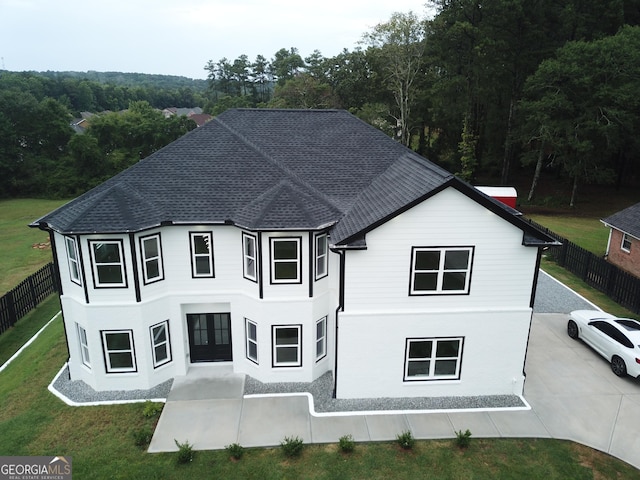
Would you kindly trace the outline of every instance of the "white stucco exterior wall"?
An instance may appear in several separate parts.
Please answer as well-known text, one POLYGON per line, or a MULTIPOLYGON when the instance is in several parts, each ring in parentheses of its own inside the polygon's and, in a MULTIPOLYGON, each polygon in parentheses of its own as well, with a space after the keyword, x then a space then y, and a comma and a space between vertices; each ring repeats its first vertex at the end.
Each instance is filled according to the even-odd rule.
POLYGON ((64 237, 56 233, 56 252, 64 294, 61 298, 70 351, 69 367, 72 380, 82 380, 97 390, 117 390, 148 389, 177 375, 185 375, 191 365, 186 315, 190 313, 231 313, 232 354, 234 371, 250 375, 263 382, 310 382, 333 368, 335 319, 337 305, 338 255, 329 254, 328 276, 316 281, 310 274, 313 262, 312 233, 296 232, 287 235, 262 233, 260 260, 263 279, 263 299, 258 284, 243 277, 242 230, 229 226, 172 226, 132 235, 137 261, 134 265, 130 235, 103 235, 81 236, 77 244, 82 256, 83 286, 73 283, 70 277, 64 237), (127 288, 94 288, 88 239, 122 240, 127 282, 127 288), (301 238, 302 275, 298 284, 270 285, 269 236, 301 238), (107 374, 101 336, 101 330, 132 330, 137 372, 107 374), (274 325, 300 325, 302 333, 301 367, 273 367, 272 334, 274 325), (209 231, 213 234, 215 278, 192 278, 189 232, 209 231), (164 280, 144 285, 141 266, 140 237, 160 232, 161 239, 164 280), (172 359, 170 363, 154 368, 150 327, 168 319, 172 359), (248 359, 246 353, 245 318, 252 320, 258 326, 258 364, 248 359), (327 354, 317 361, 315 353, 315 324, 321 317, 327 317, 327 354), (86 330, 91 359, 90 369, 82 363, 77 324, 86 330), (140 302, 136 301, 134 268, 138 270, 140 302))
POLYGON ((531 317, 530 299, 538 249, 522 246, 522 231, 450 187, 367 234, 367 250, 346 252, 345 304, 338 318, 338 353, 337 392, 338 398, 442 396, 512 394, 521 394, 523 386, 523 368, 531 317), (474 250, 469 294, 409 295, 412 247, 448 247, 471 246, 474 250), (443 337, 463 337, 463 350, 460 378, 456 380, 403 381, 406 338, 439 338, 443 337))

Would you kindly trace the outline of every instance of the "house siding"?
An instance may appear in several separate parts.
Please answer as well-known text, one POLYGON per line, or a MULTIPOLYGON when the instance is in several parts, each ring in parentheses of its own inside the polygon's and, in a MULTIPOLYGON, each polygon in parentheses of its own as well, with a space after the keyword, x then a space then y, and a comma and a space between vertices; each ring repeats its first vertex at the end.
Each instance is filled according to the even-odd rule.
POLYGON ((441 309, 461 310, 492 309, 528 307, 534 278, 537 250, 533 248, 522 246, 522 231, 487 210, 451 187, 367 234, 367 250, 348 251, 346 255, 346 277, 345 308, 347 312, 369 311, 373 312, 381 310, 390 312, 441 309), (474 246, 474 254, 469 293, 457 295, 423 295, 409 296, 409 286, 411 267, 411 248, 418 246, 429 247, 474 246))
POLYGON ((456 190, 447 189, 367 234, 367 250, 346 252, 346 287, 344 309, 339 315, 339 344, 337 397, 345 398, 387 396, 396 397, 508 394, 521 394, 524 382, 523 367, 531 317, 530 298, 534 278, 537 249, 522 246, 522 231, 487 210, 456 190), (464 294, 410 295, 411 251, 413 246, 436 247, 469 246, 474 248, 469 292, 464 294), (439 338, 443 337, 464 337, 461 373, 459 380, 403 381, 406 338, 439 338))
MULTIPOLYGON (((191 366, 189 340, 186 315, 192 313, 229 313, 231 317, 232 363, 235 372, 248 374, 263 382, 310 382, 333 368, 333 333, 335 329, 335 311, 337 307, 338 255, 329 254, 329 276, 317 281, 312 280, 310 273, 314 259, 310 250, 309 232, 298 232, 288 235, 264 233, 261 253, 263 296, 259 284, 243 278, 242 230, 232 226, 171 226, 135 234, 133 243, 127 235, 101 235, 79 236, 79 246, 82 250, 83 280, 88 291, 70 280, 66 249, 57 249, 64 293, 61 301, 69 342, 71 379, 84 381, 98 391, 150 388, 177 375, 184 375, 191 366), (94 288, 89 239, 122 240, 127 278, 127 288, 94 288), (271 285, 269 281, 269 236, 301 237, 301 260, 302 274, 299 283, 271 285), (102 330, 131 330, 135 349, 136 372, 110 373, 106 371, 101 335, 102 330), (272 367, 272 329, 273 325, 302 325, 301 367, 272 367), (215 278, 192 278, 189 232, 206 231, 212 232, 215 278), (161 237, 164 280, 144 285, 139 238, 158 233, 161 237), (154 369, 149 327, 168 320, 173 361, 154 369), (258 365, 245 357, 245 317, 254 322, 258 330, 258 365), (327 355, 318 362, 315 356, 315 321, 327 316, 327 355), (85 329, 91 357, 91 367, 83 366, 76 324, 85 329), (139 300, 136 296, 134 268, 137 270, 139 300), (132 244, 137 262, 133 261, 132 244)), ((63 235, 55 234, 62 244, 63 235)))
POLYGON ((609 249, 607 260, 615 265, 632 274, 640 278, 640 240, 630 236, 627 237, 631 239, 631 247, 630 251, 624 251, 621 247, 624 233, 619 230, 612 228, 610 232, 609 249))

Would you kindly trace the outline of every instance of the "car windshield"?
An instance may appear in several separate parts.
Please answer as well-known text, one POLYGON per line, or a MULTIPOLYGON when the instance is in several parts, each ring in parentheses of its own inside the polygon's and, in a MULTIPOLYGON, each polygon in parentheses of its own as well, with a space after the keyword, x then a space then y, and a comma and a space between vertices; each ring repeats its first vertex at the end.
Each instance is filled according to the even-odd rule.
POLYGON ((630 331, 640 331, 640 323, 634 320, 630 319, 619 319, 615 322, 622 326, 627 330, 630 331))

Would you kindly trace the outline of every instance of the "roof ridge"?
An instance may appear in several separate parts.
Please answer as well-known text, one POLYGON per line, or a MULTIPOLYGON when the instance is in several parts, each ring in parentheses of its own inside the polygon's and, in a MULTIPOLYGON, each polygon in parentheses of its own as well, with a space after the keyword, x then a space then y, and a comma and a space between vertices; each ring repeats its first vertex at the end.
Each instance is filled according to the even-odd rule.
POLYGON ((332 207, 340 211, 339 205, 331 199, 324 193, 285 166, 284 164, 267 153, 258 145, 245 136, 234 129, 217 116, 211 121, 215 121, 243 142, 250 148, 254 150, 264 158, 283 172, 288 177, 306 188, 316 196, 332 207))

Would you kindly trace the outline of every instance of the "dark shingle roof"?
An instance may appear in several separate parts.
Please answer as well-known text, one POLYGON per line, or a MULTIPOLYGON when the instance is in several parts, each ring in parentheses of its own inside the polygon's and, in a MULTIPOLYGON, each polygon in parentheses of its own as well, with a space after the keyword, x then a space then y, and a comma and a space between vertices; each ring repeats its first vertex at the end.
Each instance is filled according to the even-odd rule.
POLYGON ((450 184, 473 197, 511 222, 526 230, 517 217, 470 186, 345 111, 324 110, 231 109, 76 199, 34 222, 32 226, 67 233, 119 233, 144 230, 164 224, 203 224, 226 223, 254 230, 317 230, 332 226, 332 243, 360 245, 367 231, 450 184))
POLYGON ((603 223, 616 229, 631 235, 636 238, 640 239, 640 202, 601 220, 603 223))

